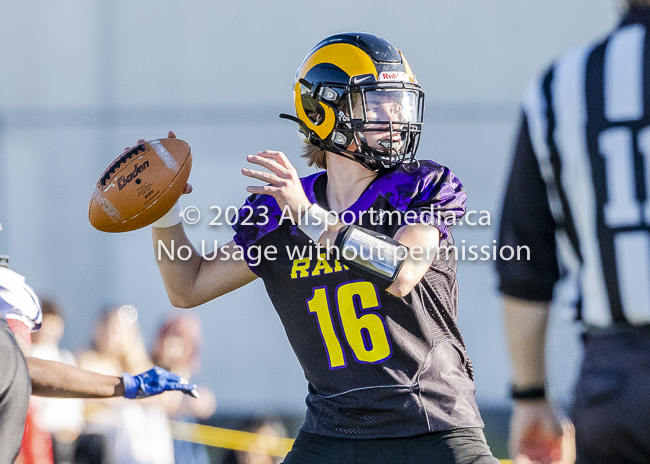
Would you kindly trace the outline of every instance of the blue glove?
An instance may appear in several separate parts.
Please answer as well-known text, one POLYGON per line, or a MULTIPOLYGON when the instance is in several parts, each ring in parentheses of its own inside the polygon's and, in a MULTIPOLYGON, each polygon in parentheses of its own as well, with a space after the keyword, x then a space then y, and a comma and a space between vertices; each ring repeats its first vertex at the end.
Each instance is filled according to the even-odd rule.
POLYGON ((127 373, 123 373, 124 393, 124 397, 131 399, 135 399, 144 398, 160 394, 166 391, 178 390, 196 398, 198 395, 196 384, 190 384, 178 375, 167 371, 157 366, 146 372, 133 376, 127 373))

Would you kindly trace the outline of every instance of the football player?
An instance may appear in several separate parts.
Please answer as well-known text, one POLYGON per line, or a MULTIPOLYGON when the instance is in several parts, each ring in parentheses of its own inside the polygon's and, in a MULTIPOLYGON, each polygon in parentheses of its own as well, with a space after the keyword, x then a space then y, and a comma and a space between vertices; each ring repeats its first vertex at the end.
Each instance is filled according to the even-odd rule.
POLYGON ((187 383, 179 376, 157 367, 136 376, 125 373, 120 377, 109 376, 83 370, 63 363, 31 357, 31 331, 39 329, 42 317, 39 299, 22 276, 4 265, 0 266, 0 463, 13 462, 18 453, 23 433, 30 392, 35 395, 51 397, 84 398, 104 398, 120 396, 132 399, 153 396, 169 390, 178 390, 196 396, 196 385, 187 383))
MULTIPOLYGON (((449 169, 434 162, 414 160, 423 128, 424 94, 403 54, 383 38, 367 33, 345 33, 328 37, 313 48, 297 71, 294 87, 295 116, 280 115, 297 123, 306 145, 303 157, 323 171, 301 179, 285 155, 277 151, 263 151, 247 157, 250 166, 241 170, 244 175, 267 184, 246 187, 251 194, 238 214, 233 241, 217 249, 215 260, 206 260, 195 250, 188 261, 173 260, 163 254, 158 263, 171 303, 180 307, 194 307, 261 278, 309 382, 306 418, 285 463, 357 462, 362 463, 495 463, 482 432, 483 423, 476 405, 472 366, 457 324, 456 260, 450 226, 464 214, 466 195, 462 184, 449 169)), ((154 246, 191 246, 181 224, 179 204, 153 226, 154 246)))

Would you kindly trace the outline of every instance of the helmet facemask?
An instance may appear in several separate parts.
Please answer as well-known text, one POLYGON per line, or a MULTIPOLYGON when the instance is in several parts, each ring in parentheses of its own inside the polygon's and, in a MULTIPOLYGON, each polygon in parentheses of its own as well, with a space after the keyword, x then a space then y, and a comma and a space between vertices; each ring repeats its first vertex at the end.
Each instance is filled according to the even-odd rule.
POLYGON ((318 102, 328 106, 334 110, 336 121, 334 129, 327 140, 308 140, 321 148, 339 155, 351 157, 373 171, 383 170, 414 161, 422 128, 422 120, 424 108, 424 93, 416 86, 408 86, 397 84, 377 84, 366 86, 345 86, 323 83, 315 93, 302 86, 304 92, 302 101, 308 117, 316 124, 320 124, 323 117, 323 108, 318 102))
POLYGON ((422 126, 423 100, 423 92, 417 88, 409 89, 375 85, 369 88, 359 87, 348 89, 338 106, 336 127, 331 136, 331 151, 339 154, 350 155, 373 171, 392 168, 397 165, 414 161, 422 126))

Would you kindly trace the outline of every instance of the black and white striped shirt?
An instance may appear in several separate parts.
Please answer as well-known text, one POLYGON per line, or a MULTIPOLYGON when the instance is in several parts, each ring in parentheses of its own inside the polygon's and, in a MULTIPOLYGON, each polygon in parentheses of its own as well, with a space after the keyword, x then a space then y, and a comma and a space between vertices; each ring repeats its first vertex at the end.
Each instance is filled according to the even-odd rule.
POLYGON ((581 290, 578 316, 588 325, 605 326, 615 323, 650 324, 650 36, 647 31, 650 20, 650 8, 631 10, 619 26, 602 41, 577 48, 560 57, 542 76, 530 85, 524 96, 522 123, 504 203, 499 238, 500 246, 530 246, 531 261, 497 261, 501 293, 529 300, 548 301, 552 299, 554 285, 560 276, 557 255, 566 270, 575 276, 581 290))

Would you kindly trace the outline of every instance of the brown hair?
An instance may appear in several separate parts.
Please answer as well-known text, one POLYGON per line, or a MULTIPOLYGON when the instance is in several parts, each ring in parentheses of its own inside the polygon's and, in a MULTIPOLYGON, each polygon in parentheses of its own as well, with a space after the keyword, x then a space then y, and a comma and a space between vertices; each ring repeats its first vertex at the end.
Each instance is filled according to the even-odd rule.
POLYGON ((40 298, 41 304, 41 308, 43 316, 48 315, 52 315, 57 316, 63 319, 63 312, 55 301, 51 299, 47 298, 40 298))
POLYGON ((628 5, 631 7, 639 7, 650 6, 650 0, 626 0, 628 5))
POLYGON ((326 150, 318 148, 310 143, 306 143, 302 148, 301 156, 307 160, 308 166, 316 166, 317 168, 326 169, 326 150))

